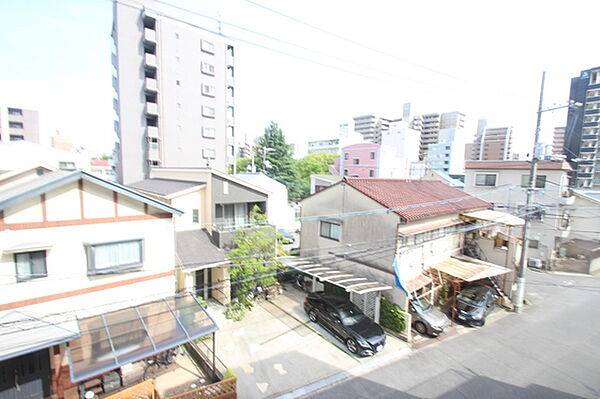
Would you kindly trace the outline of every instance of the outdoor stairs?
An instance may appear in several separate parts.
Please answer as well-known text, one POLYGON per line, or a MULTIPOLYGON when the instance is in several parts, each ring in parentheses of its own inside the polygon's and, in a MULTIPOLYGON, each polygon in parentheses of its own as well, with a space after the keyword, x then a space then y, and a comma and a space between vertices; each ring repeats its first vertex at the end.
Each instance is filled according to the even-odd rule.
POLYGON ((489 278, 489 279, 491 283, 498 293, 502 299, 501 301, 503 306, 512 308, 512 302, 508 296, 503 291, 495 280, 494 278, 489 278))

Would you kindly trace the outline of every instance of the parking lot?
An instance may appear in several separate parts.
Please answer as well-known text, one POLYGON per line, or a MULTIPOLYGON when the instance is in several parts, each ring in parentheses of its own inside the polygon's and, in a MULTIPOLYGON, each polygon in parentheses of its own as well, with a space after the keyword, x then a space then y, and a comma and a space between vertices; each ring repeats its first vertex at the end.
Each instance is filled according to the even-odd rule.
MULTIPOLYGON (((218 307, 209 306, 209 310, 216 319, 220 329, 217 335, 217 354, 229 368, 234 369, 238 376, 238 398, 259 398, 275 396, 349 369, 373 359, 358 357, 349 353, 345 345, 316 323, 311 323, 303 309, 303 301, 306 294, 292 286, 286 286, 283 294, 270 301, 261 301, 250 311, 242 321, 236 322, 224 318, 218 307)), ((384 350, 373 357, 377 358, 409 348, 406 343, 394 337, 388 336, 384 350)))

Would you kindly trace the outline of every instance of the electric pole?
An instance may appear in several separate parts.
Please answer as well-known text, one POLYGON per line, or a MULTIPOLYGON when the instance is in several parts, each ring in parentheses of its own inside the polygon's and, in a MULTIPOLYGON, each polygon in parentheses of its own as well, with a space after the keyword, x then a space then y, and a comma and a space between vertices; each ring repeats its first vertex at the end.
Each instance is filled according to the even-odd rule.
POLYGON ((525 222, 523 227, 522 244, 520 263, 517 280, 517 287, 514 299, 514 311, 520 314, 523 303, 525 292, 525 274, 527 268, 528 234, 532 210, 532 205, 534 198, 535 187, 537 178, 537 167, 538 157, 537 150, 540 130, 545 77, 545 70, 542 75, 542 79, 535 132, 529 179, 529 183, 527 191, 525 222))

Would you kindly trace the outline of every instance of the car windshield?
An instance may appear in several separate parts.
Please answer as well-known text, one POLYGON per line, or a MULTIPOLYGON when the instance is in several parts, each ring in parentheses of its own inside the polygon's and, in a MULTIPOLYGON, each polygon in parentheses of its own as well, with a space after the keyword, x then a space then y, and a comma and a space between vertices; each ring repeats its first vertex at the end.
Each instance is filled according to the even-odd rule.
POLYGON ((350 326, 358 323, 366 317, 358 308, 354 307, 347 307, 349 308, 340 309, 341 322, 346 326, 350 326))
POLYGON ((458 298, 467 303, 474 305, 482 305, 484 301, 485 297, 485 292, 477 287, 470 288, 466 288, 462 290, 459 294, 458 298))
POLYGON ((418 308, 423 311, 427 311, 431 309, 432 308, 432 304, 425 298, 419 298, 421 299, 413 300, 412 302, 415 307, 418 308))

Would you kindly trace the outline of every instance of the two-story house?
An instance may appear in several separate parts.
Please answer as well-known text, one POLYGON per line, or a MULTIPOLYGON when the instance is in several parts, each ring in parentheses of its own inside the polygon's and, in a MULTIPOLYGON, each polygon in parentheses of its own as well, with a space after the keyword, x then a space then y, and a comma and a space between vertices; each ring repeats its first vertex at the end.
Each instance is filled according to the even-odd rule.
POLYGON ((120 388, 123 382, 136 380, 124 370, 134 362, 215 331, 217 327, 192 295, 183 293, 176 295, 174 218, 183 212, 164 202, 80 170, 67 172, 38 167, 0 174, 0 325, 0 398, 82 397, 86 390, 102 393, 120 388))

